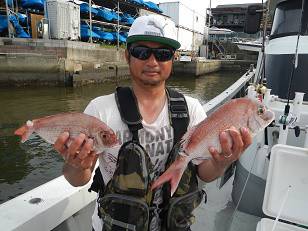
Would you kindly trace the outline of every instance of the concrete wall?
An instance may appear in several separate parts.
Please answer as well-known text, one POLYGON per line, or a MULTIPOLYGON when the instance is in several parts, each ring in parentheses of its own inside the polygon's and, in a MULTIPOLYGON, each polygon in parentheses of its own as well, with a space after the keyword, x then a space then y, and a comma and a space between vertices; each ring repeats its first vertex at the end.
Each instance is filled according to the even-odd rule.
POLYGON ((63 85, 65 82, 65 60, 62 58, 57 58, 54 56, 43 55, 23 54, 0 54, 0 86, 15 85, 25 85, 29 84, 48 85, 63 85))
POLYGON ((112 81, 117 82, 123 79, 127 79, 130 75, 129 68, 127 64, 107 64, 109 65, 104 65, 94 71, 89 71, 85 70, 81 72, 74 74, 72 80, 74 88, 75 87, 95 83, 101 83, 107 81, 112 81))
POLYGON ((182 74, 199 76, 205 74, 218 71, 221 69, 221 61, 219 60, 205 60, 207 61, 189 62, 174 62, 173 71, 175 75, 182 74))
POLYGON ((221 70, 226 71, 240 70, 243 71, 243 70, 245 71, 249 69, 251 65, 255 65, 253 66, 256 67, 257 61, 253 60, 221 60, 221 70))
POLYGON ((91 44, 87 43, 63 40, 56 40, 7 38, 0 38, 0 85, 25 85, 29 84, 50 85, 72 85, 74 75, 91 76, 91 72, 94 76, 100 74, 100 78, 106 78, 111 79, 116 77, 114 74, 127 76, 127 71, 121 71, 124 64, 125 66, 124 49, 108 48, 101 47, 99 44, 91 44), (114 72, 105 70, 113 69, 112 68, 119 71, 114 72))

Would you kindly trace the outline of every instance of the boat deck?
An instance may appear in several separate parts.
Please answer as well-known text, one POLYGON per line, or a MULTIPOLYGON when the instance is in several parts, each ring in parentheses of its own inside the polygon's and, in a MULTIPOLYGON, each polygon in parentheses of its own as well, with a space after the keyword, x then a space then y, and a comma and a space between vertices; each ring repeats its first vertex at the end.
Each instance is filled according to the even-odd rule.
POLYGON ((233 181, 232 177, 220 190, 218 186, 217 180, 205 185, 205 190, 207 194, 207 199, 208 199, 206 204, 202 203, 197 209, 195 214, 196 216, 196 222, 192 227, 192 231, 255 231, 257 224, 261 218, 238 211, 235 212, 235 205, 232 201, 231 194, 233 181))

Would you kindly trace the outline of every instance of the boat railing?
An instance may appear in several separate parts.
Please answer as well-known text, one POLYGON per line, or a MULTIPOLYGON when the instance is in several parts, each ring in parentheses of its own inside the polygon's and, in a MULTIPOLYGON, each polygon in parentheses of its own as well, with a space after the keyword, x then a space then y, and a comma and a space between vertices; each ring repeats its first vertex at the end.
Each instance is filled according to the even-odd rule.
POLYGON ((53 229, 80 211, 96 199, 96 193, 94 192, 89 193, 88 191, 91 181, 86 185, 81 187, 74 187, 69 184, 63 176, 61 176, 44 184, 21 195, 0 205, 0 225, 6 230, 16 230, 29 231, 33 230, 48 231, 53 229))

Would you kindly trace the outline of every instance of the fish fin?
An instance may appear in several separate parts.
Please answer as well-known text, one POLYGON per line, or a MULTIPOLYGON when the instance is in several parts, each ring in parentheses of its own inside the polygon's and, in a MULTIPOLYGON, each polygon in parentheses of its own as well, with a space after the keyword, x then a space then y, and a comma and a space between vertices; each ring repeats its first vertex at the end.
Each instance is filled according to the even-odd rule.
POLYGON ((187 157, 179 156, 177 158, 170 166, 158 179, 154 181, 151 187, 151 190, 153 190, 158 187, 164 184, 164 183, 169 182, 171 186, 171 197, 172 197, 176 190, 183 174, 186 168, 189 161, 187 157))
POLYGON ((194 132, 196 128, 196 126, 194 126, 188 130, 183 136, 180 141, 182 147, 185 151, 187 145, 188 145, 190 138, 194 132))
POLYGON ((27 121, 27 123, 28 124, 24 125, 15 131, 14 134, 21 137, 21 142, 24 143, 27 139, 28 141, 29 136, 33 133, 34 129, 33 126, 33 122, 31 121, 27 121))

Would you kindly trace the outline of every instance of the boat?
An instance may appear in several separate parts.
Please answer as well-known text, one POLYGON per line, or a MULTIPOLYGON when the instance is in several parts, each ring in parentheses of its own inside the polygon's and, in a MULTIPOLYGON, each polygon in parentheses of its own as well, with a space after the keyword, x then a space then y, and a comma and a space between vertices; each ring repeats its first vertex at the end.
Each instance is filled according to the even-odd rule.
POLYGON ((114 40, 114 35, 113 37, 112 33, 105 31, 100 27, 96 26, 94 26, 92 30, 93 30, 93 32, 100 36, 100 41, 104 42, 105 43, 111 44, 114 40))
POLYGON ((118 16, 116 12, 110 9, 96 5, 92 5, 93 8, 97 10, 98 13, 96 15, 97 18, 104 21, 110 22, 118 20, 118 16))
MULTIPOLYGON (((12 28, 14 29, 14 36, 18 38, 30 38, 30 35, 27 33, 25 31, 22 26, 21 26, 19 22, 20 22, 15 15, 10 15, 9 18, 10 23, 12 24, 12 28)), ((7 15, 0 15, 0 34, 5 32, 6 30, 7 32, 8 26, 7 15)))
POLYGON ((94 6, 89 7, 89 3, 87 2, 76 0, 73 1, 73 2, 78 5, 80 6, 80 15, 83 16, 88 17, 89 13, 91 12, 92 17, 93 17, 97 16, 98 12, 98 10, 93 7, 94 6))
MULTIPOLYGON (((260 99, 271 110, 276 114, 274 122, 254 138, 253 142, 236 163, 227 170, 225 175, 216 182, 211 183, 206 186, 209 200, 207 205, 200 205, 199 218, 203 211, 203 219, 198 220, 191 230, 203 230, 197 228, 202 226, 205 230, 268 231, 289 230, 304 231, 308 229, 308 218, 307 214, 308 202, 306 196, 308 192, 308 173, 307 169, 308 161, 308 81, 307 77, 308 45, 308 0, 278 0, 275 4, 275 13, 271 32, 269 37, 264 33, 262 41, 239 42, 242 49, 259 52, 258 62, 251 84, 245 89, 247 97, 260 99)), ((216 105, 221 101, 217 97, 208 103, 216 105)), ((246 13, 253 18, 258 14, 256 10, 246 13)), ((222 99, 226 91, 221 94, 222 99)))
POLYGON ((25 25, 26 27, 27 23, 27 15, 26 14, 18 13, 17 14, 19 23, 22 25, 25 25))
POLYGON ((142 0, 129 0, 127 1, 135 5, 140 6, 144 6, 144 1, 142 0))
MULTIPOLYGON (((231 231, 283 231, 287 230, 300 231, 307 231, 308 225, 307 209, 308 205, 308 170, 308 93, 308 80, 305 73, 308 73, 307 56, 308 0, 303 6, 301 0, 278 0, 271 34, 269 40, 259 52, 259 57, 257 67, 252 67, 232 85, 220 94, 204 105, 204 109, 209 115, 218 107, 233 98, 244 97, 256 98, 263 101, 266 106, 275 112, 275 122, 255 137, 252 144, 245 152, 240 159, 226 171, 225 175, 218 180, 204 186, 208 196, 207 204, 202 203, 196 211, 196 222, 192 227, 192 231, 231 231), (297 23, 303 34, 296 30, 292 31, 297 23), (283 16, 288 16, 288 20, 284 20, 283 16)), ((88 192, 89 184, 81 187, 73 187, 61 176, 0 205, 0 225, 5 230, 87 230, 91 229, 91 218, 97 194, 88 192)), ((246 15, 253 17, 256 11, 246 15)))
POLYGON ((117 40, 119 40, 119 43, 123 44, 126 43, 126 39, 125 34, 121 33, 120 32, 118 37, 118 32, 114 31, 110 33, 113 35, 113 40, 116 44, 117 40))
POLYGON ((121 23, 122 23, 129 26, 133 24, 131 23, 133 23, 135 19, 129 14, 127 13, 123 13, 121 16, 121 23))
MULTIPOLYGON (((262 89, 256 89, 255 91, 264 91, 264 101, 267 107, 273 110, 276 116, 274 124, 266 129, 265 133, 260 136, 254 141, 254 145, 245 153, 237 164, 234 182, 232 197, 237 203, 241 197, 239 208, 240 210, 257 216, 263 216, 262 204, 263 204, 268 168, 272 147, 278 144, 285 144, 297 147, 307 148, 308 142, 307 130, 308 122, 308 80, 306 76, 308 68, 305 64, 308 60, 308 36, 307 29, 302 33, 298 33, 299 27, 291 27, 290 24, 295 23, 289 19, 293 18, 299 24, 302 13, 302 0, 296 1, 279 1, 277 5, 271 33, 268 40, 265 45, 265 51, 264 58, 259 61, 264 63, 264 78, 262 78, 262 72, 259 73, 259 79, 266 81, 266 88, 262 89), (246 190, 242 195, 241 189, 248 174, 250 179, 247 185, 246 190), (296 59, 296 67, 294 67, 293 59, 296 59), (254 168, 250 165, 254 159, 254 168), (253 194, 254 200, 250 200, 253 194)), ((305 1, 302 24, 304 29, 308 25, 307 16, 308 2, 305 1)), ((251 47, 260 51, 259 57, 262 56, 261 47, 261 43, 251 43, 251 47)))
POLYGON ((158 7, 156 3, 149 1, 144 1, 144 3, 145 7, 158 13, 163 13, 163 11, 158 7))
POLYGON ((45 1, 43 0, 22 0, 21 2, 21 6, 23 9, 27 9, 43 11, 44 9, 44 5, 45 1))
POLYGON ((236 45, 237 45, 240 50, 245 50, 249 51, 260 52, 262 48, 262 42, 259 40, 254 40, 250 41, 240 41, 232 42, 236 45))
POLYGON ((82 23, 80 28, 81 30, 81 40, 83 41, 87 41, 85 42, 89 41, 90 37, 92 37, 92 40, 95 41, 99 41, 101 37, 97 33, 92 30, 90 30, 90 28, 88 24, 84 24, 82 23))

